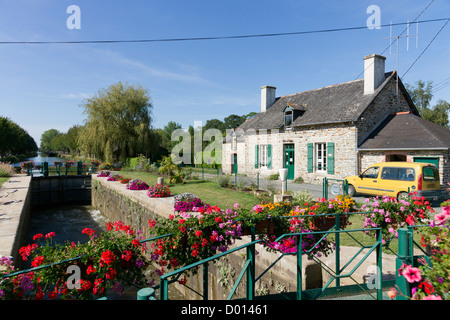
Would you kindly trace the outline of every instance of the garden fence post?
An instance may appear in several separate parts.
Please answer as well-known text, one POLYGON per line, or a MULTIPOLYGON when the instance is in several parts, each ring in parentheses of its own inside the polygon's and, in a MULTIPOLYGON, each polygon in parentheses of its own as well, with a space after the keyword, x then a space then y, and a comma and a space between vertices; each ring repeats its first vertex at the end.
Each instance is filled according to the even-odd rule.
POLYGON ((155 296, 155 290, 152 288, 141 288, 137 293, 137 300, 156 300, 155 296))
MULTIPOLYGON (((398 228, 398 245, 399 249, 397 258, 396 259, 396 270, 400 269, 404 263, 407 264, 411 264, 411 260, 410 235, 411 237, 409 230, 405 228, 398 228)), ((397 271, 396 278, 396 287, 402 294, 396 296, 396 300, 407 300, 408 298, 406 296, 410 295, 410 288, 409 284, 404 277, 399 275, 397 271)))
POLYGON ((302 235, 298 235, 297 242, 297 300, 302 300, 302 252, 303 254, 302 247, 302 235))
POLYGON ((258 171, 257 173, 257 190, 259 190, 259 175, 260 175, 258 171))
MULTIPOLYGON (((335 274, 339 276, 340 272, 340 232, 336 232, 335 235, 335 249, 336 247, 335 254, 335 274)), ((340 230, 340 215, 339 213, 335 215, 335 230, 338 231, 340 230)), ((340 277, 336 278, 336 287, 341 287, 340 278, 338 278, 340 277)))
POLYGON ((377 244, 376 252, 377 258, 376 256, 377 268, 377 280, 376 278, 377 286, 377 300, 382 300, 383 298, 382 285, 382 232, 381 227, 377 232, 377 238, 376 236, 377 244))
MULTIPOLYGON (((250 260, 250 265, 248 266, 247 273, 247 300, 253 300, 255 291, 254 283, 255 281, 255 255, 256 251, 255 249, 255 245, 253 242, 253 244, 247 247, 247 259, 250 260)), ((256 238, 255 233, 256 235, 256 229, 254 225, 252 225, 251 228, 251 241, 254 242, 256 238)))

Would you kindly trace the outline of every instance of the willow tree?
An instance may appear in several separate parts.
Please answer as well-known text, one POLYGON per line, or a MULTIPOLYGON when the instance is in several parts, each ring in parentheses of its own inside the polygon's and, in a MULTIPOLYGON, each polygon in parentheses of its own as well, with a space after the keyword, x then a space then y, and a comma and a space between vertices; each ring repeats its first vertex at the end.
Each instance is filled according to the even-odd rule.
POLYGON ((118 160, 123 161, 127 158, 135 156, 139 154, 148 154, 151 150, 152 146, 151 113, 152 106, 149 94, 145 89, 140 86, 130 86, 120 82, 105 89, 99 91, 97 95, 86 100, 82 106, 87 117, 85 124, 80 131, 78 138, 78 143, 81 151, 88 155, 94 155, 99 159, 107 161, 114 161, 118 160))

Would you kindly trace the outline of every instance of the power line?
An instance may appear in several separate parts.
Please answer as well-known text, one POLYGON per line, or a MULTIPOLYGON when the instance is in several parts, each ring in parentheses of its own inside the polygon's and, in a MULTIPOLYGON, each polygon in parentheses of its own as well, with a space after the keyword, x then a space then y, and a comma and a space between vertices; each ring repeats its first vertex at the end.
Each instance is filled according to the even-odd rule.
MULTIPOLYGON (((200 41, 217 40, 238 39, 255 38, 270 37, 287 36, 300 35, 324 33, 347 31, 366 29, 368 26, 361 26, 357 27, 351 27, 328 29, 305 31, 274 33, 258 34, 242 35, 222 36, 200 37, 176 38, 148 39, 120 40, 92 40, 70 41, 0 41, 0 45, 24 44, 33 45, 60 44, 104 44, 127 43, 141 43, 164 42, 200 41)), ((418 21, 412 21, 418 23, 428 23, 449 20, 450 18, 441 18, 437 19, 433 19, 418 21)), ((386 24, 379 26, 382 27, 404 25, 409 23, 404 21, 404 23, 386 24)))

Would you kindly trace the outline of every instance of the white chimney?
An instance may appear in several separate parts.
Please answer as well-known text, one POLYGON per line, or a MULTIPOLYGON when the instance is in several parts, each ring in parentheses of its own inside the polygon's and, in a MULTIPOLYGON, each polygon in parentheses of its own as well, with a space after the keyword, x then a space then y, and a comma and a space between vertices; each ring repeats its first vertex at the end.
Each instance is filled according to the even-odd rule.
POLYGON ((265 112, 268 109, 275 103, 276 97, 276 87, 270 86, 262 86, 261 89, 261 112, 265 112))
POLYGON ((364 94, 371 94, 384 82, 385 78, 385 62, 386 58, 383 56, 375 54, 372 54, 364 57, 364 94))

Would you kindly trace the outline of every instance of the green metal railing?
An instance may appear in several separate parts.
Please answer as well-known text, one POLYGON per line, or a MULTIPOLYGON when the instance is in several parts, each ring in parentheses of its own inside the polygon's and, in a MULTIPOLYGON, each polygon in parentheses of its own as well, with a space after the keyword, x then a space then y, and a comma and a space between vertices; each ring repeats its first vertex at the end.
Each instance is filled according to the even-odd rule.
MULTIPOLYGON (((379 300, 383 300, 382 269, 382 248, 389 245, 390 240, 383 246, 381 238, 381 228, 359 229, 340 229, 340 214, 326 214, 335 217, 335 225, 327 231, 320 231, 301 233, 288 233, 279 236, 275 241, 280 241, 287 237, 297 236, 297 253, 284 253, 257 277, 255 273, 256 265, 256 244, 263 243, 263 239, 256 239, 256 232, 255 227, 251 226, 250 242, 186 266, 161 276, 159 284, 150 288, 141 288, 137 294, 137 300, 156 300, 155 295, 156 289, 160 291, 160 300, 168 300, 168 285, 177 281, 182 274, 194 268, 202 267, 202 300, 208 300, 209 273, 208 264, 218 258, 246 249, 245 263, 227 299, 231 300, 235 294, 239 285, 246 276, 246 300, 255 300, 255 284, 259 280, 284 257, 290 255, 297 255, 296 266, 297 279, 296 299, 300 300, 304 298, 306 291, 302 291, 302 255, 306 254, 323 268, 331 277, 321 289, 316 290, 312 299, 316 299, 327 291, 331 284, 335 281, 335 287, 343 290, 347 286, 341 286, 340 280, 344 278, 351 278, 360 289, 374 298, 379 300), (307 251, 300 251, 302 247, 303 237, 312 234, 324 234, 314 245, 318 244, 331 234, 335 235, 335 271, 327 266, 312 254, 313 247, 307 251), (374 251, 376 255, 376 264, 377 268, 376 281, 376 296, 374 297, 366 287, 360 284, 352 277, 355 272, 374 251), (343 233, 347 234, 362 247, 341 268, 340 245, 340 236, 343 233), (355 238, 351 234, 355 232, 366 232, 375 230, 376 238, 372 245, 363 245, 355 238), (345 269, 359 256, 364 249, 369 249, 356 265, 349 271, 344 273, 345 269)), ((421 248, 413 239, 413 229, 420 226, 410 226, 399 229, 399 250, 396 260, 396 271, 403 263, 412 264, 417 263, 417 257, 413 253, 414 244, 421 248)), ((80 256, 69 259, 41 266, 4 275, 1 279, 18 275, 74 261, 84 256, 80 256)), ((397 275, 395 285, 403 292, 409 292, 410 287, 404 278, 397 275)), ((172 236, 172 233, 141 240, 141 243, 153 241, 172 236)), ((363 214, 368 212, 352 212, 345 215, 363 214)), ((301 218, 306 216, 287 216, 282 218, 301 218)), ((426 258, 428 253, 424 252, 426 258)))
POLYGON ((97 168, 94 164, 90 165, 83 164, 82 160, 72 165, 68 163, 55 163, 54 166, 49 166, 49 162, 44 162, 38 166, 38 168, 30 166, 26 166, 26 174, 32 176, 37 170, 42 176, 47 177, 53 175, 61 176, 68 175, 80 175, 88 173, 92 173, 96 172, 97 168))
MULTIPOLYGON (((341 287, 340 280, 343 278, 351 278, 357 283, 352 277, 354 273, 369 256, 376 250, 377 270, 378 270, 376 283, 378 283, 376 299, 382 299, 382 262, 381 255, 382 251, 381 228, 341 230, 339 225, 341 214, 327 214, 327 216, 335 216, 335 226, 327 231, 321 231, 301 233, 289 233, 279 236, 275 241, 279 241, 287 237, 297 236, 297 248, 302 248, 302 240, 304 236, 315 234, 323 234, 322 238, 316 243, 316 245, 322 241, 330 234, 334 234, 336 246, 335 255, 335 269, 334 271, 324 265, 320 260, 313 256, 311 252, 314 248, 314 245, 309 251, 297 253, 297 285, 296 298, 302 300, 302 255, 306 254, 322 266, 331 276, 330 280, 323 286, 321 291, 313 298, 317 299, 335 280, 336 287, 341 287), (355 232, 366 232, 369 231, 375 231, 377 235, 374 245, 369 246, 365 246, 361 244, 361 248, 341 269, 340 264, 340 234, 345 233, 349 234, 355 232), (352 270, 346 273, 342 273, 356 258, 365 248, 369 250, 361 259, 352 270)), ((204 300, 208 300, 208 263, 227 255, 241 250, 246 249, 246 258, 244 266, 228 296, 229 301, 235 293, 238 286, 246 274, 246 300, 253 300, 255 297, 255 283, 277 263, 285 256, 294 254, 290 253, 284 253, 273 263, 257 278, 255 276, 256 254, 255 245, 262 242, 262 239, 256 240, 254 227, 252 227, 251 241, 248 243, 181 268, 164 275, 160 279, 160 300, 168 300, 168 285, 171 277, 177 277, 189 270, 201 266, 203 267, 203 289, 202 296, 204 300)), ((294 218, 293 215, 279 218, 294 218)), ((294 216, 297 218, 301 218, 306 216, 294 216)), ((363 214, 361 213, 348 213, 351 214, 363 214)), ((371 294, 366 290, 369 295, 371 294)))

